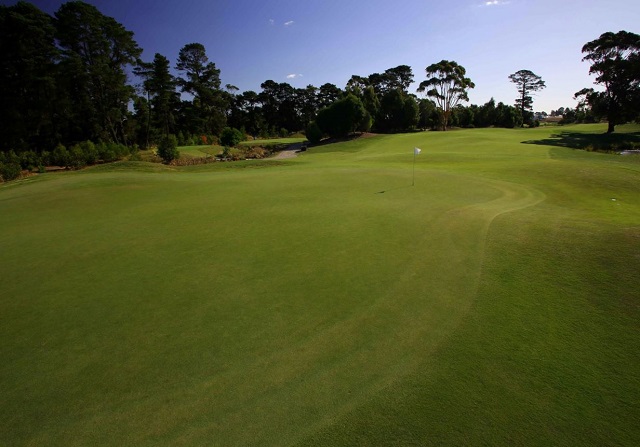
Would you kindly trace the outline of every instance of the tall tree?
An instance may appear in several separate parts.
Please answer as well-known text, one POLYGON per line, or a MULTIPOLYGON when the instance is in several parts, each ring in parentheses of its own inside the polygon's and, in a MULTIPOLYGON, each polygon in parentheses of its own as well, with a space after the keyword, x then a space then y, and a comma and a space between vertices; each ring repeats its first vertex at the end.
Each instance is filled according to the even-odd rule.
POLYGON ((545 83, 542 78, 529 70, 520 70, 508 76, 510 81, 516 85, 518 90, 519 96, 516 100, 516 106, 520 111, 525 122, 530 123, 533 113, 533 107, 532 109, 533 100, 531 95, 535 92, 541 90, 546 87, 545 83))
POLYGON ((413 81, 413 75, 411 67, 406 65, 401 65, 396 67, 385 70, 385 75, 387 79, 386 83, 388 89, 401 89, 405 94, 408 93, 409 87, 413 81))
POLYGON ((358 75, 353 75, 349 80, 346 85, 345 90, 348 93, 354 94, 356 96, 361 97, 363 93, 365 88, 369 85, 367 79, 362 77, 358 75))
POLYGON ((343 96, 342 90, 335 85, 330 83, 326 83, 321 85, 318 91, 317 96, 318 107, 320 108, 327 107, 339 99, 343 96))
POLYGON ((363 124, 363 122, 370 118, 360 99, 350 93, 343 98, 336 101, 329 106, 320 110, 317 117, 317 124, 323 133, 327 134, 332 137, 343 137, 359 129, 363 124))
POLYGON ((63 4, 55 14, 58 42, 62 52, 61 66, 66 82, 66 87, 74 112, 73 118, 75 125, 69 138, 79 140, 96 138, 127 143, 123 124, 128 115, 128 105, 134 94, 134 89, 127 84, 127 69, 136 62, 142 51, 133 38, 133 33, 127 30, 113 18, 105 16, 93 6, 81 1, 71 1, 63 4))
POLYGON ((467 90, 476 86, 469 78, 465 77, 466 73, 465 68, 454 61, 443 60, 439 62, 431 65, 426 68, 427 79, 419 84, 418 92, 422 92, 426 91, 426 95, 434 99, 441 114, 441 127, 444 132, 446 130, 453 108, 461 102, 469 100, 467 90))
POLYGON ((266 123, 270 129, 270 133, 277 133, 282 129, 289 131, 302 129, 301 124, 299 111, 300 107, 299 100, 297 96, 296 89, 287 83, 278 83, 272 80, 268 80, 261 84, 262 91, 258 96, 262 104, 262 110, 266 123))
POLYGON ((587 54, 582 59, 591 62, 589 73, 596 75, 595 83, 604 86, 605 92, 597 92, 585 90, 580 91, 576 95, 586 95, 586 99, 595 109, 599 109, 607 117, 608 123, 607 133, 612 133, 617 124, 621 124, 633 117, 637 117, 640 112, 640 36, 626 31, 621 31, 617 33, 609 32, 602 34, 599 38, 587 43, 582 47, 582 52, 587 54))
POLYGON ((437 127, 439 119, 437 109, 435 103, 429 99, 424 98, 419 100, 419 111, 420 115, 419 118, 418 127, 422 129, 434 129, 437 127))
POLYGON ((150 91, 152 96, 151 100, 154 120, 157 127, 165 137, 174 132, 175 112, 179 99, 179 97, 176 91, 177 82, 173 75, 169 72, 170 63, 168 59, 157 52, 153 59, 151 76, 148 81, 150 91))
POLYGON ((55 106, 56 62, 59 56, 54 39, 55 31, 52 18, 29 3, 21 1, 10 7, 0 6, 0 58, 2 62, 0 75, 0 149, 53 148, 56 142, 57 119, 55 106))
POLYGON ((195 110, 193 115, 197 116, 197 122, 191 124, 191 132, 203 132, 219 135, 226 124, 226 116, 225 112, 227 108, 228 96, 221 91, 220 70, 216 68, 215 63, 209 61, 205 48, 201 43, 191 43, 186 45, 180 50, 177 62, 176 69, 184 73, 184 77, 177 79, 182 91, 194 96, 192 104, 195 110))
POLYGON ((390 90, 383 95, 381 100, 376 122, 376 129, 385 132, 398 132, 408 130, 413 128, 418 124, 419 118, 419 107, 413 95, 405 94, 401 87, 390 90))

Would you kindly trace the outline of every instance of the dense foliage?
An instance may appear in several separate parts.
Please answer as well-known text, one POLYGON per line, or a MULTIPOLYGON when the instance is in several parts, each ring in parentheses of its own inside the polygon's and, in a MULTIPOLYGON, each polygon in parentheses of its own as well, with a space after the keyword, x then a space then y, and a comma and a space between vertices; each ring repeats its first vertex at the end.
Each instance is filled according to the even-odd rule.
POLYGON ((603 34, 598 38, 584 45, 581 51, 586 54, 583 59, 592 63, 589 73, 596 75, 595 83, 603 86, 605 90, 600 92, 589 89, 583 89, 576 93, 576 98, 583 98, 582 105, 586 105, 591 108, 596 116, 606 118, 608 122, 608 133, 613 133, 615 125, 624 123, 640 116, 640 35, 624 31, 616 33, 608 32, 603 34))
MULTIPOLYGON (((220 71, 209 59, 203 44, 193 42, 183 46, 173 67, 179 75, 173 75, 170 60, 157 52, 150 63, 141 59, 142 50, 135 41, 132 33, 114 19, 103 15, 96 7, 81 1, 66 2, 51 17, 28 2, 20 1, 12 6, 0 6, 0 55, 4 64, 0 74, 0 151, 30 154, 31 162, 19 163, 24 169, 50 164, 74 168, 120 158, 127 151, 104 148, 137 146, 144 148, 158 145, 174 134, 178 145, 218 144, 226 128, 237 129, 238 134, 259 137, 285 136, 308 128, 310 141, 318 141, 325 136, 343 137, 353 132, 370 131, 388 133, 452 127, 515 127, 538 122, 532 112, 532 93, 544 87, 542 79, 526 69, 508 76, 519 88, 515 107, 491 101, 483 105, 464 106, 473 83, 462 66, 454 61, 443 60, 426 68, 427 79, 419 84, 417 91, 427 94, 423 99, 408 91, 415 78, 410 66, 402 65, 365 76, 353 75, 343 89, 333 84, 295 88, 289 84, 267 80, 261 84, 261 92, 241 91, 231 84, 221 86, 220 71)), ((637 118, 640 113, 640 36, 620 30, 617 34, 606 33, 584 46, 585 60, 592 62, 591 71, 605 90, 582 89, 576 96, 581 100, 575 109, 563 108, 563 122, 608 120, 610 133, 616 124, 637 118)))
POLYGON ((516 101, 516 107, 519 109, 524 121, 529 125, 533 125, 533 110, 532 106, 533 102, 532 94, 537 91, 544 89, 546 86, 542 78, 529 70, 520 70, 515 73, 509 75, 509 80, 517 86, 519 95, 516 101))
POLYGON ((472 80, 466 77, 466 69, 454 61, 443 60, 439 62, 431 65, 426 68, 427 80, 420 83, 418 91, 422 92, 426 92, 427 96, 434 98, 440 112, 441 123, 441 127, 443 131, 447 129, 452 112, 455 107, 463 101, 468 101, 468 89, 476 87, 472 80))
POLYGON ((179 152, 177 148, 177 138, 172 134, 163 137, 158 145, 157 152, 158 155, 166 165, 175 159, 179 158, 179 152))
POLYGON ((237 146, 240 142, 244 140, 244 136, 242 132, 234 128, 227 127, 222 130, 220 140, 220 144, 227 147, 232 147, 237 146))

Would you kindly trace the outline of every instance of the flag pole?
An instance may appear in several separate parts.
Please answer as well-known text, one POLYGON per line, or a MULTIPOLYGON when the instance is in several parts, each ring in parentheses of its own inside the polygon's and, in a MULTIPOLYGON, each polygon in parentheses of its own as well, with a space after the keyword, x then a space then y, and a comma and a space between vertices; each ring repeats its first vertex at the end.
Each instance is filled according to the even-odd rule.
POLYGON ((416 151, 414 148, 413 154, 414 152, 413 163, 413 171, 412 182, 412 186, 415 186, 415 167, 416 155, 416 151))

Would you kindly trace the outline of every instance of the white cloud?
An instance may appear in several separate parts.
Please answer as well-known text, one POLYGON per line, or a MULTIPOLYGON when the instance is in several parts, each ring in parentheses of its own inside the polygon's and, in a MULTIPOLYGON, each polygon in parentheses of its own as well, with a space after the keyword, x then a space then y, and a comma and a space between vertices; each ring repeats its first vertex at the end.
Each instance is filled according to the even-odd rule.
POLYGON ((481 4, 480 6, 488 7, 490 6, 494 6, 505 5, 510 3, 509 1, 495 0, 488 0, 481 4))
POLYGON ((304 77, 303 76, 302 74, 297 74, 293 73, 295 74, 290 74, 285 77, 288 79, 295 79, 300 77, 304 77))
POLYGON ((275 20, 273 19, 269 19, 269 24, 273 26, 275 24, 275 20))
POLYGON ((293 24, 295 22, 291 20, 292 21, 288 21, 284 23, 285 26, 289 26, 293 24))

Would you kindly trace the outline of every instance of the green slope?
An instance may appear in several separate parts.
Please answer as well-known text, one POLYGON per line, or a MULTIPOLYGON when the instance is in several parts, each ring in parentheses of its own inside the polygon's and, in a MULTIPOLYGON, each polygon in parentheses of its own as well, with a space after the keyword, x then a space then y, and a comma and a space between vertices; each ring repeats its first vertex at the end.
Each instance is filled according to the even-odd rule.
MULTIPOLYGON (((1 444, 13 445, 281 445, 638 444, 640 433, 634 425, 640 398, 637 276, 640 235, 640 165, 636 158, 575 151, 553 145, 549 129, 481 130, 384 136, 313 148, 296 159, 153 170, 147 165, 126 164, 48 176, 0 187, 0 346, 1 444), (414 145, 424 150, 416 159, 415 187, 411 187, 414 145)), ((599 126, 575 126, 574 132, 600 132, 599 126)))

